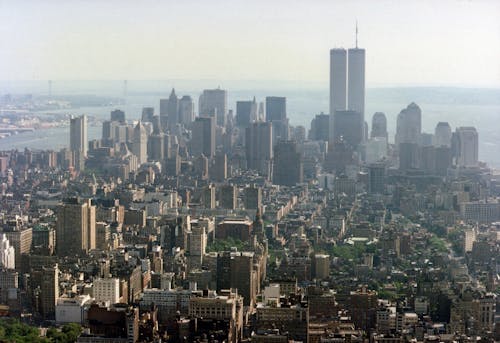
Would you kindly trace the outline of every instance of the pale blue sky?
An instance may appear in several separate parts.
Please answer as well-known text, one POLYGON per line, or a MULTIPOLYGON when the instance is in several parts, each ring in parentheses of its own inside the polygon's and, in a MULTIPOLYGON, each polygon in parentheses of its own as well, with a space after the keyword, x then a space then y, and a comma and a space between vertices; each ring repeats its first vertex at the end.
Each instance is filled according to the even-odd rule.
POLYGON ((328 60, 330 47, 353 47, 355 19, 359 24, 359 45, 367 49, 367 86, 388 85, 431 85, 500 86, 500 0, 460 0, 378 1, 372 0, 254 1, 186 1, 118 0, 114 1, 0 0, 0 79, 4 80, 155 79, 272 80, 297 80, 327 84, 329 67, 328 60))

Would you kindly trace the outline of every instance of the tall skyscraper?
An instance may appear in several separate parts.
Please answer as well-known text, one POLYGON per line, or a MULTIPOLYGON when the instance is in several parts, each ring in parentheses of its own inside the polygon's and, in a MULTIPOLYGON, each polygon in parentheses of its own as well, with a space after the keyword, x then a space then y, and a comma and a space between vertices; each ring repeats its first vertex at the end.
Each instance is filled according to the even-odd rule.
POLYGON ((143 107, 142 112, 141 121, 144 122, 153 122, 154 112, 154 107, 143 107))
POLYGON ((365 92, 365 50, 357 47, 348 50, 348 75, 347 79, 348 89, 348 100, 347 109, 353 111, 360 112, 362 122, 364 125, 365 92))
POLYGON ((397 121, 397 125, 396 134, 395 138, 396 148, 402 143, 409 143, 418 145, 420 141, 421 131, 421 111, 418 105, 411 103, 404 109, 398 114, 397 121))
POLYGON ((59 205, 57 210, 56 233, 56 249, 59 256, 72 256, 76 254, 85 253, 92 249, 95 249, 96 243, 95 237, 96 229, 96 208, 91 203, 91 199, 82 199, 72 198, 59 205))
POLYGON ((330 118, 330 145, 332 145, 334 141, 333 137, 334 127, 334 122, 333 117, 336 110, 347 110, 347 51, 344 49, 332 49, 330 52, 330 112, 329 110, 330 118))
POLYGON ((436 126, 435 130, 434 139, 433 145, 437 147, 451 147, 451 143, 452 133, 451 128, 448 122, 439 122, 436 126))
POLYGON ((274 152, 273 175, 273 183, 279 185, 292 186, 303 182, 303 165, 301 153, 298 151, 296 142, 292 141, 280 141, 275 145, 274 152))
MULTIPOLYGON (((342 49, 334 49, 330 50, 330 139, 330 146, 333 147, 334 142, 335 112, 348 110, 360 113, 361 128, 364 128, 365 88, 365 50, 358 48, 356 40, 356 47, 348 50, 342 49)), ((361 138, 364 140, 364 133, 361 138)))
POLYGON ((245 133, 246 143, 245 145, 246 151, 247 168, 259 171, 263 175, 269 176, 270 174, 271 161, 273 156, 272 152, 273 146, 273 139, 272 135, 273 125, 271 122, 258 122, 252 124, 246 128, 246 135, 245 133))
POLYGON ((164 157, 164 135, 161 131, 161 125, 159 116, 153 116, 153 131, 148 141, 148 158, 153 161, 162 161, 164 157))
POLYGON ((167 113, 167 118, 168 116, 167 123, 169 128, 173 128, 179 121, 179 100, 175 92, 175 89, 172 89, 171 93, 168 100, 167 113))
POLYGON ((212 158, 215 153, 215 119, 210 117, 197 117, 193 123, 192 128, 191 153, 194 157, 202 154, 208 158, 212 158))
POLYGON ((334 116, 334 123, 335 121, 334 129, 333 138, 335 142, 339 141, 342 138, 349 146, 355 150, 363 140, 363 123, 361 120, 361 113, 356 111, 344 111, 336 110, 334 116))
POLYGON ((199 98, 199 116, 205 117, 207 116, 216 117, 216 124, 219 126, 225 126, 227 121, 227 91, 219 88, 217 89, 208 89, 203 91, 199 98))
POLYGON ((148 140, 148 136, 146 130, 140 120, 134 129, 133 146, 133 153, 137 158, 139 164, 146 163, 148 158, 147 152, 148 140))
POLYGON ((110 112, 110 120, 122 123, 125 123, 125 112, 121 110, 117 109, 110 112))
POLYGON ((236 118, 236 125, 243 128, 247 127, 251 123, 255 120, 257 113, 257 104, 255 99, 248 101, 237 101, 236 118))
POLYGON ((326 114, 322 113, 315 116, 311 122, 311 127, 309 133, 309 140, 318 141, 329 141, 329 128, 330 116, 326 114))
POLYGON ((82 116, 70 119, 70 149, 72 152, 76 152, 83 158, 87 156, 87 146, 88 142, 87 129, 87 115, 82 115, 82 116))
POLYGON ((195 116, 194 109, 194 103, 191 97, 186 95, 179 100, 178 117, 179 123, 180 123, 186 126, 191 124, 193 121, 195 116))
POLYGON ((266 121, 270 122, 275 121, 280 121, 285 120, 287 116, 286 107, 286 97, 268 96, 270 97, 266 97, 265 104, 266 121))
POLYGON ((162 132, 166 132, 167 131, 168 119, 168 109, 169 99, 167 99, 163 98, 165 99, 160 99, 160 106, 159 104, 160 112, 159 114, 160 118, 161 128, 162 132))
POLYGON ((388 139, 387 124, 387 120, 385 114, 382 112, 377 112, 373 115, 372 119, 371 138, 379 137, 383 137, 387 140, 388 139))
POLYGON ((474 127, 458 127, 454 135, 454 150, 455 154, 456 164, 461 167, 472 167, 477 166, 478 162, 478 133, 474 127))

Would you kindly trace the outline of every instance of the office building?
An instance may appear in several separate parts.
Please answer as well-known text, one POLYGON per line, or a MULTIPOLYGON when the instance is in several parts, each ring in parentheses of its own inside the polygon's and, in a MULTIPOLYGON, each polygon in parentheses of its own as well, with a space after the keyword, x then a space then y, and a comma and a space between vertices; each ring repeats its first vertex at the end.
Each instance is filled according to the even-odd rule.
POLYGON ((165 137, 161 130, 160 116, 153 116, 153 131, 148 141, 148 156, 149 160, 154 161, 161 161, 164 159, 165 153, 164 139, 165 137))
MULTIPOLYGON (((342 111, 347 109, 347 51, 344 49, 332 49, 330 52, 330 109, 329 114, 333 117, 334 113, 338 110, 342 111)), ((330 131, 333 135, 333 121, 331 121, 330 131)))
POLYGON ((399 158, 399 169, 403 171, 407 171, 413 169, 419 168, 420 164, 420 151, 418 145, 415 143, 403 142, 399 144, 398 154, 399 158))
POLYGON ((30 285, 32 289, 39 289, 38 296, 38 304, 39 312, 46 318, 55 318, 55 312, 57 301, 59 297, 59 269, 57 264, 53 265, 55 266, 41 267, 31 271, 30 285))
POLYGON ((386 165, 383 163, 373 163, 368 166, 368 189, 369 193, 374 194, 382 194, 385 192, 386 174, 386 165))
POLYGON ((110 120, 113 122, 117 122, 122 123, 122 124, 126 122, 125 116, 125 112, 121 110, 117 109, 110 112, 110 120))
POLYGON ((219 88, 217 89, 207 89, 203 91, 199 98, 199 116, 203 117, 207 117, 207 116, 216 118, 216 124, 219 126, 225 127, 227 122, 227 91, 219 88))
POLYGON ((309 137, 309 140, 316 141, 329 141, 329 126, 330 116, 326 114, 322 113, 315 116, 311 122, 311 126, 308 137, 309 137))
POLYGON ((361 121, 364 125, 365 95, 365 50, 361 49, 357 47, 348 50, 348 72, 347 81, 348 87, 347 96, 348 100, 347 107, 348 110, 357 112, 361 114, 361 121))
POLYGON ((276 144, 274 150, 273 175, 273 183, 279 185, 292 186, 303 182, 303 165, 301 153, 298 151, 296 143, 293 141, 281 141, 276 144))
POLYGON ((87 115, 83 115, 79 117, 72 117, 70 120, 70 150, 75 153, 81 158, 85 158, 87 155, 88 134, 87 133, 87 115))
POLYGON ((262 188, 255 185, 251 185, 247 187, 246 187, 244 191, 244 203, 245 209, 257 210, 261 208, 262 204, 262 188))
POLYGON ((191 156, 197 156, 203 154, 208 158, 212 158, 215 153, 215 120, 210 117, 197 117, 193 123, 192 128, 191 151, 191 156))
POLYGON ((120 280, 117 278, 99 278, 94 280, 92 289, 93 293, 93 298, 98 302, 108 302, 112 305, 120 302, 120 280))
POLYGON ((257 104, 254 96, 254 99, 249 101, 237 101, 236 116, 236 125, 242 128, 246 128, 249 124, 255 121, 257 116, 257 104))
POLYGON ((363 140, 363 125, 362 116, 360 112, 354 111, 344 111, 336 110, 334 116, 334 120, 335 124, 334 127, 333 138, 335 142, 342 140, 355 150, 363 140))
POLYGON ((22 256, 29 254, 32 246, 33 234, 33 229, 25 227, 11 227, 7 228, 4 228, 3 232, 6 236, 8 240, 10 245, 14 248, 15 256, 15 266, 16 270, 21 270, 22 262, 22 256))
POLYGON ((154 112, 154 107, 143 107, 142 112, 141 121, 144 122, 153 122, 154 112))
POLYGON ((176 97, 175 89, 172 89, 171 93, 168 100, 167 109, 167 125, 169 129, 172 129, 179 121, 179 100, 177 96, 176 97))
POLYGON ((451 147, 452 133, 451 128, 448 122, 439 122, 436 126, 434 136, 434 140, 433 145, 437 147, 451 147))
POLYGON ((59 256, 73 256, 76 254, 87 253, 90 249, 95 249, 96 243, 95 237, 96 229, 95 206, 91 204, 91 199, 86 199, 70 198, 58 206, 57 211, 56 234, 56 250, 59 256))
POLYGON ((215 157, 210 169, 210 176, 211 180, 218 182, 223 182, 227 179, 228 175, 228 170, 227 155, 224 153, 219 151, 215 155, 215 157))
POLYGON ((330 136, 329 143, 332 148, 335 141, 334 129, 336 124, 335 119, 335 115, 336 111, 353 111, 359 113, 362 142, 365 136, 363 127, 365 123, 364 117, 365 99, 365 50, 358 48, 356 43, 356 47, 348 50, 342 49, 330 49, 330 136))
POLYGON ((397 126, 395 139, 396 147, 398 150, 401 143, 420 144, 421 130, 422 125, 421 122, 421 111, 419 107, 415 103, 411 103, 404 109, 398 114, 397 121, 397 126))
POLYGON ((273 123, 267 122, 258 122, 252 124, 246 128, 246 133, 245 137, 246 141, 245 148, 246 152, 247 168, 259 171, 262 174, 266 176, 270 175, 271 161, 273 157, 273 139, 272 135, 273 129, 273 123))
POLYGON ((148 136, 146 130, 140 120, 136 126, 135 126, 134 130, 133 143, 132 147, 133 149, 133 153, 136 157, 139 165, 147 162, 148 158, 147 152, 148 140, 148 136))
POLYGON ((385 114, 382 112, 377 112, 373 115, 372 120, 372 124, 371 135, 370 133, 371 138, 379 137, 383 137, 387 140, 388 139, 387 124, 387 120, 385 114))
POLYGON ((15 251, 13 246, 11 246, 9 241, 6 235, 1 233, 0 238, 0 266, 5 269, 15 269, 15 251))
POLYGON ((459 127, 453 136, 454 138, 454 149, 456 165, 462 167, 473 167, 477 166, 478 162, 478 133, 474 127, 459 127))
POLYGON ((219 189, 219 206, 220 208, 229 209, 233 209, 233 210, 237 208, 238 190, 239 189, 235 186, 233 185, 229 185, 225 184, 227 185, 221 185, 219 189))
POLYGON ((266 120, 267 122, 280 121, 287 119, 286 104, 286 97, 282 97, 270 96, 271 97, 266 97, 265 102, 265 108, 266 120))
POLYGON ((178 105, 178 122, 186 126, 190 125, 194 120, 195 118, 194 107, 194 103, 191 97, 186 95, 179 100, 178 105))

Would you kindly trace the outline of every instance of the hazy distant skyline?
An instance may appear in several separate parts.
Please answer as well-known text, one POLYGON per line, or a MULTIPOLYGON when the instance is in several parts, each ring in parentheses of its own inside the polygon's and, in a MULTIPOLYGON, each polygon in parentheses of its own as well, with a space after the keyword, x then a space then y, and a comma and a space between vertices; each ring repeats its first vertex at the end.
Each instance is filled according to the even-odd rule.
POLYGON ((359 46, 366 49, 366 86, 389 85, 446 85, 500 87, 500 1, 449 0, 431 1, 227 1, 134 1, 130 0, 96 1, 16 1, 0 0, 0 80, 144 80, 148 79, 274 80, 286 80, 328 83, 329 69, 329 49, 336 47, 354 47, 356 18, 359 26, 359 46))

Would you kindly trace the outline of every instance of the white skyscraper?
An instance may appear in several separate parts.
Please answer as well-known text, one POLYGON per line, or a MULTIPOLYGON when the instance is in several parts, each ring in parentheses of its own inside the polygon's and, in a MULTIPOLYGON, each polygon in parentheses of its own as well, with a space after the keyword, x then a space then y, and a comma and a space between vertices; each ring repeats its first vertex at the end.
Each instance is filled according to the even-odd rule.
POLYGON ((0 264, 2 268, 7 269, 15 269, 15 251, 13 246, 11 246, 9 241, 6 235, 5 234, 1 234, 0 239, 0 264))
POLYGON ((146 130, 140 120, 134 129, 133 148, 133 154, 137 157, 139 165, 147 162, 147 144, 148 136, 146 130))
POLYGON ((78 152, 82 157, 87 157, 87 146, 88 142, 87 133, 87 115, 82 115, 82 116, 70 119, 70 150, 74 152, 78 152))

